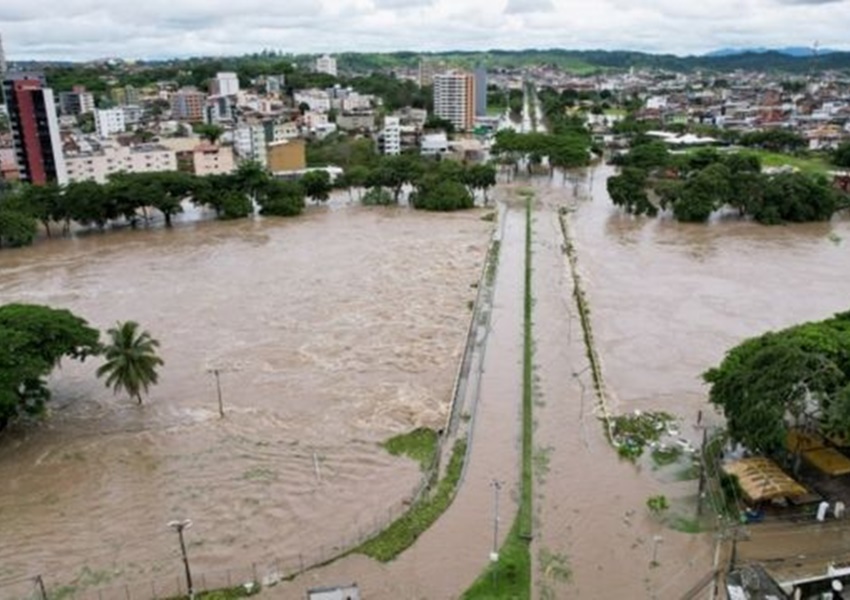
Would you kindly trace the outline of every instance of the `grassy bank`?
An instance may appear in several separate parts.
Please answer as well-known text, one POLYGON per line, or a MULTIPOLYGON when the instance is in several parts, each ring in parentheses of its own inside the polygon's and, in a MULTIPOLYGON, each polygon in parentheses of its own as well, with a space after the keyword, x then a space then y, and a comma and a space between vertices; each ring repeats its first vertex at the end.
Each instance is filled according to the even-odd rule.
POLYGON ((439 482, 433 491, 411 507, 409 511, 376 536, 353 550, 352 553, 361 553, 383 562, 388 562, 394 559, 402 552, 411 546, 420 535, 431 526, 448 507, 453 499, 461 474, 466 448, 466 439, 461 439, 456 442, 444 477, 439 482))
POLYGON ((531 286, 532 281, 531 252, 532 229, 531 192, 525 192, 526 200, 526 231, 525 254, 523 338, 522 442, 520 506, 517 515, 505 541, 500 549, 498 561, 491 564, 469 589, 462 596, 463 600, 518 599, 528 599, 531 592, 531 565, 530 544, 533 528, 532 482, 533 478, 532 445, 533 423, 532 415, 533 399, 533 359, 532 314, 533 302, 531 286))
POLYGON ((434 460, 437 450, 438 435, 434 430, 427 428, 418 428, 408 433, 399 435, 384 442, 382 446, 391 454, 395 456, 406 456, 419 462, 423 471, 427 470, 434 460))

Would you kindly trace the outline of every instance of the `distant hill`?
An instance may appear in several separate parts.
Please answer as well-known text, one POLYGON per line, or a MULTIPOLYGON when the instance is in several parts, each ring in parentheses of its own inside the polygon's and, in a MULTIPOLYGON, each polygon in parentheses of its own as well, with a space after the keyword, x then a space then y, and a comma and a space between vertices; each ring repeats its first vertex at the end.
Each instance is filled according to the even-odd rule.
POLYGON ((533 65, 550 64, 578 74, 590 74, 608 71, 626 70, 630 68, 651 68, 681 72, 700 70, 712 72, 728 72, 736 70, 794 73, 808 73, 815 67, 819 70, 850 70, 850 52, 822 50, 814 64, 810 51, 802 56, 775 50, 755 51, 751 49, 735 53, 711 56, 690 56, 684 57, 668 54, 652 54, 628 51, 545 49, 521 50, 458 51, 431 53, 397 52, 393 53, 344 53, 337 55, 340 67, 350 71, 365 72, 393 67, 415 67, 421 58, 450 66, 465 67, 481 64, 491 68, 525 68, 533 65))
MULTIPOLYGON (((762 47, 748 48, 723 48, 708 53, 703 56, 708 57, 725 57, 751 53, 762 54, 774 51, 787 56, 796 57, 810 57, 813 53, 812 47, 792 46, 787 47, 772 49, 762 47)), ((827 48, 818 48, 818 55, 823 55, 837 52, 839 51, 827 48)))

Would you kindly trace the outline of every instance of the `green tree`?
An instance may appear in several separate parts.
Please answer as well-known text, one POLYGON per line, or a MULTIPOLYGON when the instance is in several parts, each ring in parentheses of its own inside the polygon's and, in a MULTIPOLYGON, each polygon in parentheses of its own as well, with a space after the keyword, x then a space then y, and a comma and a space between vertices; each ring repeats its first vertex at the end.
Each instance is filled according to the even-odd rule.
POLYGON ((655 216, 658 211, 657 207, 651 203, 646 192, 647 178, 646 171, 635 167, 624 167, 620 175, 610 177, 606 184, 609 195, 614 204, 625 209, 628 214, 655 216))
POLYGON ((41 222, 48 237, 52 237, 52 233, 50 227, 51 222, 55 220, 60 220, 61 216, 59 213, 61 190, 56 184, 47 184, 38 186, 32 185, 25 185, 21 187, 20 194, 20 201, 26 212, 41 222))
POLYGON ((303 187, 296 182, 288 181, 273 180, 267 185, 265 193, 259 197, 260 213, 265 216, 295 216, 301 214, 305 206, 305 197, 303 187))
POLYGON ((139 331, 139 324, 133 321, 125 321, 106 331, 110 341, 104 348, 104 355, 106 362, 97 369, 96 373, 98 378, 106 376, 105 385, 117 393, 122 390, 142 404, 142 392, 147 394, 150 386, 158 382, 157 368, 165 363, 157 354, 156 350, 160 343, 146 331, 139 331))
POLYGON ((28 245, 34 241, 37 230, 37 221, 30 215, 20 211, 7 209, 0 205, 0 247, 18 247, 28 245))
POLYGON ((10 421, 21 414, 38 415, 43 413, 50 394, 45 379, 64 357, 82 361, 100 352, 98 331, 88 326, 87 322, 68 311, 39 305, 9 304, 0 307, 0 401, 0 430, 6 427, 10 421))
POLYGON ((709 401, 724 412, 730 436, 754 451, 772 453, 780 450, 784 444, 788 427, 804 426, 850 436, 850 411, 846 411, 850 378, 850 313, 842 313, 828 320, 800 325, 747 340, 728 351, 720 365, 705 372, 702 378, 710 384, 709 401))
POLYGON ((109 221, 119 216, 115 203, 107 196, 103 187, 94 181, 70 182, 64 189, 62 195, 68 209, 70 218, 80 224, 85 225, 95 224, 99 229, 103 230, 109 221))
POLYGON ((197 124, 193 125, 194 131, 212 144, 214 144, 220 139, 224 132, 224 129, 218 125, 205 123, 201 124, 197 124))
POLYGON ((850 140, 839 145, 833 152, 831 158, 834 165, 844 168, 850 168, 850 140))
POLYGON ((465 171, 464 176, 464 180, 467 186, 473 190, 482 190, 484 198, 484 204, 488 204, 487 190, 496 185, 496 169, 494 165, 490 164, 475 164, 465 171))
POLYGON ((317 202, 326 202, 329 198, 332 187, 329 173, 323 169, 306 172, 300 179, 299 182, 304 189, 306 196, 313 199, 317 202))
POLYGON ((226 220, 230 220, 244 218, 250 216, 253 212, 253 204, 247 196, 237 191, 229 190, 225 190, 218 193, 221 197, 219 218, 226 220))

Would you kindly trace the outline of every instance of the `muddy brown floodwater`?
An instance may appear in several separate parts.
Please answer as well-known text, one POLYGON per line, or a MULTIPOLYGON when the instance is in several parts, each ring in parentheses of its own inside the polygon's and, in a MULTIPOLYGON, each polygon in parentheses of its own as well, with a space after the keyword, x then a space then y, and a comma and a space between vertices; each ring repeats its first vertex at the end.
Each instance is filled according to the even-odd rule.
MULTIPOLYGON (((162 342, 162 378, 142 407, 105 389, 93 374, 98 361, 65 362, 52 379, 51 417, 41 425, 20 427, 0 435, 0 585, 41 573, 50 587, 74 581, 81 587, 150 580, 179 573, 177 538, 165 523, 178 517, 195 521, 187 537, 193 568, 200 573, 260 563, 289 565, 332 553, 340 544, 386 520, 389 507, 399 507, 420 481, 418 465, 389 455, 376 442, 421 425, 442 426, 469 317, 467 302, 473 300, 492 225, 480 220, 481 212, 453 215, 424 214, 404 209, 373 210, 354 207, 318 210, 298 219, 195 223, 168 230, 125 231, 44 242, 27 249, 0 252, 0 303, 29 302, 68 308, 102 330, 125 318, 136 320, 162 342), (219 369, 226 419, 219 419, 213 369, 219 369)), ((32 589, 26 583, 0 588, 3 599, 32 589)))
MULTIPOLYGON (((734 219, 720 219, 706 225, 679 224, 669 219, 634 218, 621 214, 607 196, 606 179, 615 172, 604 166, 573 175, 573 181, 535 182, 542 207, 536 217, 535 263, 536 323, 552 323, 535 329, 536 355, 542 404, 537 410, 538 428, 534 444, 550 455, 539 501, 542 524, 538 550, 565 557, 572 571, 571 579, 560 582, 537 573, 536 585, 540 597, 617 597, 678 598, 711 569, 713 552, 711 536, 679 533, 650 518, 644 502, 649 496, 662 493, 672 500, 671 518, 693 519, 697 484, 642 460, 638 469, 620 460, 605 441, 598 421, 589 409, 593 401, 583 348, 575 346, 581 330, 571 301, 572 281, 560 255, 556 208, 569 206, 575 209, 568 217, 607 391, 614 414, 640 410, 665 410, 680 418, 682 435, 698 446, 701 432, 694 427, 699 409, 715 424, 721 420, 708 406, 700 374, 720 361, 727 349, 754 335, 809 320, 819 320, 850 308, 850 223, 844 214, 827 223, 767 227, 734 219)), ((548 560, 537 555, 538 569, 543 572, 548 560)))
POLYGON ((580 266, 591 303, 594 332, 615 412, 643 409, 667 410, 693 421, 708 392, 699 375, 722 360, 725 351, 749 337, 805 321, 823 319, 850 308, 850 220, 846 212, 829 222, 769 227, 732 218, 704 224, 681 224, 669 219, 633 218, 620 213, 608 198, 605 181, 614 171, 607 166, 590 170, 579 186, 580 201, 573 219, 580 266))

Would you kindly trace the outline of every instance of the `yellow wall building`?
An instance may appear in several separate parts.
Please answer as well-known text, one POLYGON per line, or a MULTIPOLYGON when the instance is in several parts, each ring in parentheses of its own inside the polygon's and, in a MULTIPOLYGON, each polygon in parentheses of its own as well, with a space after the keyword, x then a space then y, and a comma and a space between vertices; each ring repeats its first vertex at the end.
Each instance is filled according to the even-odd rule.
POLYGON ((306 145, 304 140, 300 139, 295 139, 291 140, 285 140, 268 144, 268 168, 273 174, 306 169, 306 145))

